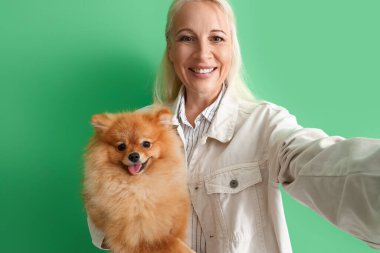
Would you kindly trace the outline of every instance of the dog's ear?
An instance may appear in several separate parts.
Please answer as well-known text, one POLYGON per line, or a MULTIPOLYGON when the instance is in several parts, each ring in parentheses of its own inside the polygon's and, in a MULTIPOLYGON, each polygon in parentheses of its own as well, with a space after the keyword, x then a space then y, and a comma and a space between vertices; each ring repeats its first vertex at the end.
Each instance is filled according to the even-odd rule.
POLYGON ((112 115, 110 114, 97 114, 92 116, 91 123, 97 132, 103 132, 111 125, 112 119, 112 115))
POLYGON ((169 108, 165 107, 161 107, 157 109, 156 108, 155 113, 156 119, 158 119, 160 123, 166 126, 171 126, 172 124, 172 114, 169 108))

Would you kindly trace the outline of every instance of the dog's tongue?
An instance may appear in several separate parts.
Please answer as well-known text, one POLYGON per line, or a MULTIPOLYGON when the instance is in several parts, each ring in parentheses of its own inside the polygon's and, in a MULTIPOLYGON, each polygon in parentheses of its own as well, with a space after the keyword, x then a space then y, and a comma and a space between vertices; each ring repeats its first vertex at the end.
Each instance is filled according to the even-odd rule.
POLYGON ((143 164, 134 164, 136 165, 128 166, 128 168, 129 172, 134 175, 138 173, 139 172, 142 165, 143 164))

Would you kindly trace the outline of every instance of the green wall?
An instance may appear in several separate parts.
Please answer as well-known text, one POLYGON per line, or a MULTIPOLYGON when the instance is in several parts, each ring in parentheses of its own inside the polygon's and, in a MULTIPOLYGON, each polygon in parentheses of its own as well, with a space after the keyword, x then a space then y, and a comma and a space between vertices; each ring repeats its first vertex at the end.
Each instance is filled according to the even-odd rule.
MULTIPOLYGON (((37 0, 1 0, 0 5, 0 236, 0 252, 19 253, 67 253, 100 252, 91 245, 80 195, 82 171, 82 154, 92 131, 89 121, 92 114, 107 111, 113 112, 141 107, 151 102, 151 84, 164 49, 164 26, 169 0, 134 1, 130 0, 93 1, 73 0, 59 1, 37 0)), ((379 0, 324 0, 314 1, 296 0, 282 1, 260 0, 232 0, 238 19, 239 35, 249 83, 257 96, 289 108, 303 126, 322 128, 329 134, 349 137, 360 136, 380 138, 379 96, 380 92, 380 55, 379 14, 380 4, 379 0)), ((366 245, 334 227, 284 194, 286 214, 293 246, 295 253, 372 252, 366 245)))

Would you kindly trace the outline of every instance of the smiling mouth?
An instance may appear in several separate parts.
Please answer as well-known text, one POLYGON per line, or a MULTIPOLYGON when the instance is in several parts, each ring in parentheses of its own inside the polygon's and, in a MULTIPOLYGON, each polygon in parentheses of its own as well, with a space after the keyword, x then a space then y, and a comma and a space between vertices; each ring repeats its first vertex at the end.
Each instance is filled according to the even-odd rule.
POLYGON ((150 157, 143 163, 136 163, 132 165, 124 165, 126 164, 122 163, 123 168, 129 171, 130 174, 134 175, 138 175, 142 173, 143 173, 144 169, 146 168, 147 164, 150 159, 150 157))
POLYGON ((217 69, 217 67, 213 67, 215 68, 189 68, 189 70, 197 74, 208 74, 213 72, 213 71, 217 69))

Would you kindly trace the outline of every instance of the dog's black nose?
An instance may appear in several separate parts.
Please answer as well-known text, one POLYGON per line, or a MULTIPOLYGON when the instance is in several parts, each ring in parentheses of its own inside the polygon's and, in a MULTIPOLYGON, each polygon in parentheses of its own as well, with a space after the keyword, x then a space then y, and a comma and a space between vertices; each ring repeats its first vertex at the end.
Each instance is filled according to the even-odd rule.
POLYGON ((140 158, 139 153, 135 152, 131 153, 130 153, 128 157, 129 160, 135 163, 136 162, 138 162, 140 158))

